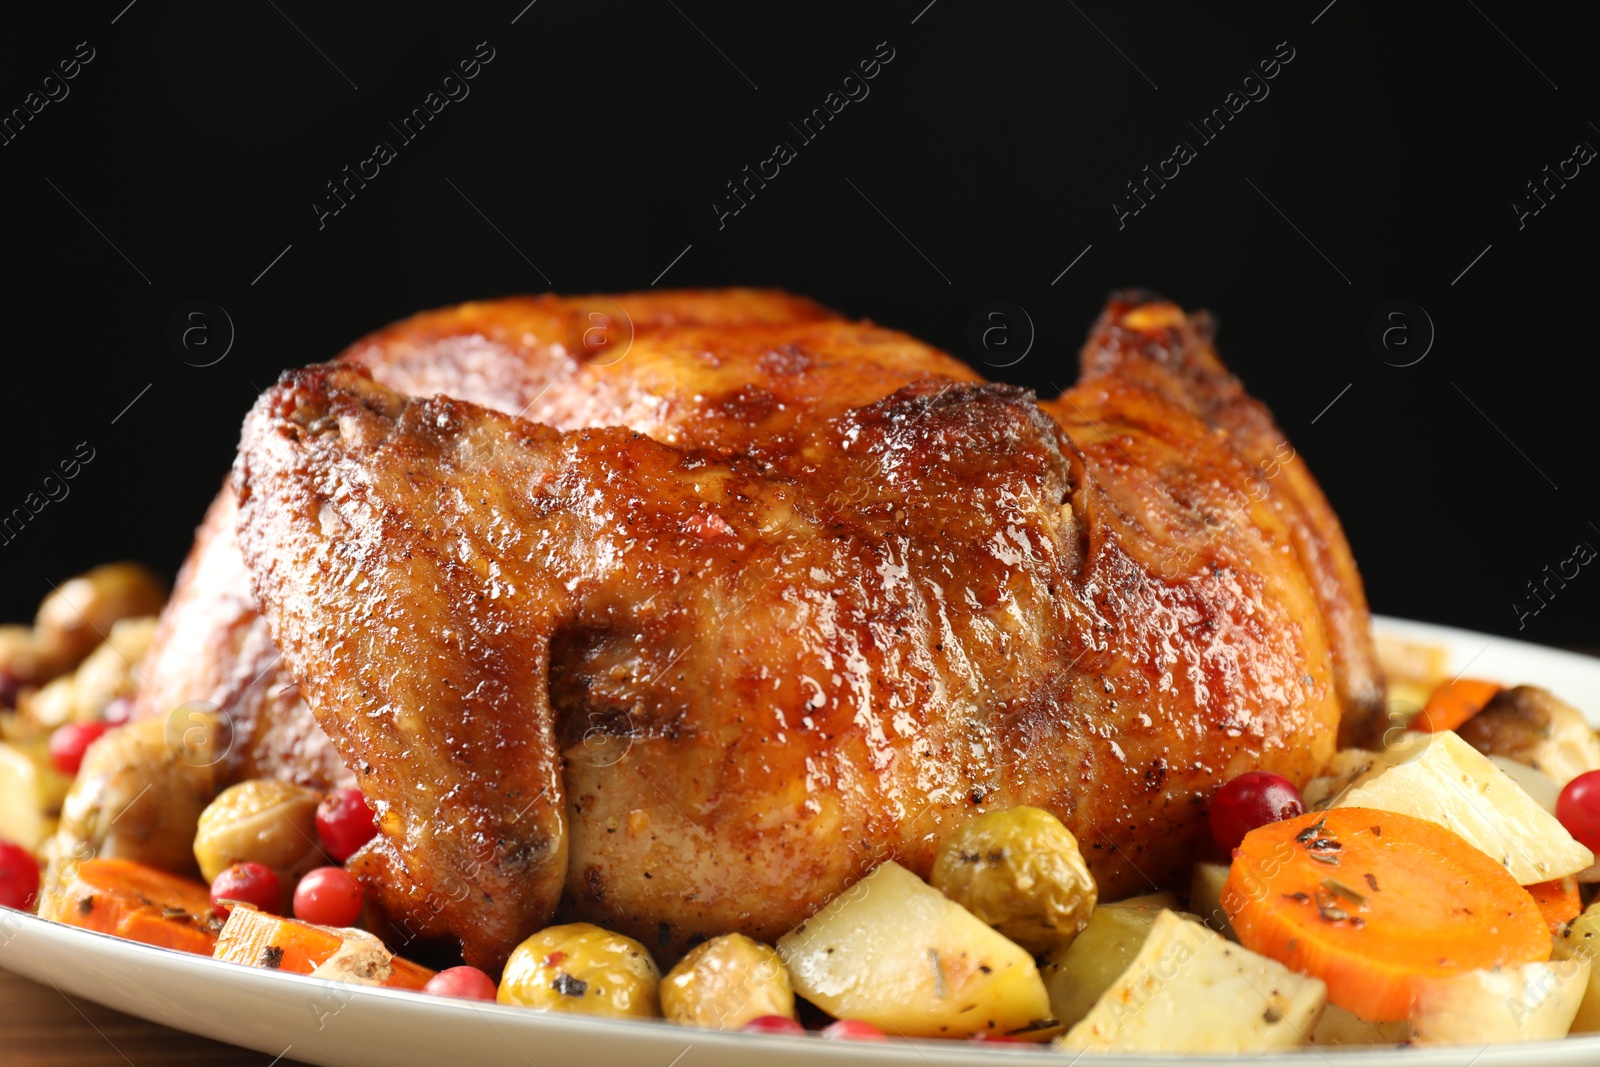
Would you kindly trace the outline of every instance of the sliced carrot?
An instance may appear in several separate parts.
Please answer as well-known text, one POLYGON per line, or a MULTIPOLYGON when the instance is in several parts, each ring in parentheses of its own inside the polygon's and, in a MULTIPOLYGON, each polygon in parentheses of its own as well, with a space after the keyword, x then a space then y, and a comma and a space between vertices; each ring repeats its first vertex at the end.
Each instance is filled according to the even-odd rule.
POLYGON ((1434 689, 1422 711, 1411 724, 1412 729, 1430 733, 1456 729, 1481 711, 1504 687, 1498 683, 1477 679, 1462 678, 1451 682, 1445 682, 1434 689))
POLYGON ((123 859, 91 859, 66 867, 59 891, 52 893, 45 916, 63 923, 161 947, 210 956, 222 925, 212 909, 206 884, 123 859))
POLYGON ((1582 912, 1582 906, 1578 884, 1575 877, 1570 876, 1557 880, 1533 884, 1525 887, 1539 908, 1549 927, 1553 936, 1559 936, 1568 924, 1582 912))
POLYGON ((1370 1021, 1394 1021, 1408 1018, 1420 980, 1476 969, 1548 960, 1552 946, 1549 928, 1532 896, 1496 861, 1448 829, 1410 816, 1364 808, 1337 808, 1265 825, 1249 833, 1235 853, 1221 901, 1242 945, 1326 982, 1331 1001, 1370 1021))
MULTIPOLYGON (((214 958, 244 965, 309 976, 342 950, 378 948, 380 943, 356 932, 321 926, 267 914, 245 904, 234 904, 214 951, 214 958)), ((420 990, 436 972, 383 951, 374 961, 370 956, 366 962, 377 964, 368 968, 371 983, 393 988, 420 990)))

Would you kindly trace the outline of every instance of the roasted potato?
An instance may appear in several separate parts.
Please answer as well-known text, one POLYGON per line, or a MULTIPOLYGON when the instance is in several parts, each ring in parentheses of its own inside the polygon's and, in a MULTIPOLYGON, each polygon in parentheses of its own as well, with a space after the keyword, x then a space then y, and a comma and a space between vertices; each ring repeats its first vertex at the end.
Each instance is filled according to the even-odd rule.
POLYGON ((201 812, 193 840, 193 852, 203 877, 209 883, 228 867, 241 862, 258 862, 281 873, 301 873, 327 862, 319 850, 315 816, 323 794, 303 786, 276 780, 248 780, 225 789, 201 812))
POLYGON ((1050 954, 1041 969, 1053 1015, 1062 1026, 1070 1027, 1086 1016, 1094 1004, 1137 956, 1158 916, 1164 911, 1178 909, 1177 895, 1167 892, 1097 906, 1084 930, 1068 945, 1050 954))
POLYGON ((1033 1036, 1052 1032, 1048 997, 1031 955, 897 863, 886 862, 777 942, 797 994, 836 1017, 864 1019, 891 1033, 911 1037, 961 1037, 975 1034, 1033 1036))
MULTIPOLYGON (((131 860, 179 874, 199 873, 192 848, 200 816, 215 794, 214 767, 185 760, 169 745, 162 720, 144 720, 113 730, 89 747, 78 776, 62 806, 60 827, 51 847, 51 868, 93 856, 131 860)), ((217 729, 215 721, 207 719, 207 730, 217 729)))
POLYGON ((1553 941, 1552 960, 1583 960, 1592 964, 1590 976, 1570 1029, 1574 1033, 1589 1033, 1600 1032, 1600 958, 1600 902, 1591 905, 1553 941))
POLYGON ((1032 806, 985 813, 966 822, 942 843, 936 855, 930 879, 932 885, 1016 943, 1038 955, 1075 938, 1087 923, 1095 905, 1098 890, 1072 834, 1053 814, 1032 806))
POLYGON ((111 628, 109 636, 75 670, 55 678, 36 692, 24 696, 19 703, 19 711, 40 731, 49 731, 67 722, 98 722, 108 705, 118 698, 132 695, 139 685, 138 668, 152 640, 157 622, 155 617, 119 620, 111 628))
POLYGON ((1505 757, 1544 773, 1562 787, 1580 774, 1600 768, 1600 740, 1582 713, 1542 688, 1526 685, 1501 690, 1480 712, 1457 728, 1460 738, 1485 755, 1505 757))
POLYGON ((58 586, 41 604, 34 626, 40 652, 45 659, 65 670, 75 666, 106 638, 114 624, 121 619, 159 614, 166 597, 166 587, 150 570, 135 563, 117 563, 99 566, 58 586))
POLYGON ((729 934, 704 942, 693 949, 661 980, 660 995, 662 1014, 668 1021, 709 1029, 736 1030, 752 1019, 773 1015, 796 1018, 793 988, 781 958, 773 948, 740 934, 729 934))
POLYGON ((31 851, 38 851, 55 832, 62 804, 73 781, 59 772, 50 758, 46 740, 42 738, 12 744, 0 743, 0 840, 7 840, 31 851))
POLYGON ((1450 731, 1428 735, 1409 760, 1367 775, 1345 792, 1334 807, 1363 807, 1403 813, 1445 826, 1502 863, 1520 884, 1527 885, 1561 878, 1589 868, 1596 857, 1498 767, 1450 731))
POLYGON ((1222 892, 1230 870, 1229 865, 1203 862, 1194 865, 1191 880, 1189 911, 1198 917, 1208 928, 1232 941, 1238 940, 1221 904, 1222 892))
POLYGON ((658 1000, 660 973, 649 953, 640 942, 587 923, 552 926, 528 938, 513 951, 500 981, 497 998, 500 1003, 542 1010, 624 1017, 659 1017, 658 1000))
POLYGON ((1563 1038, 1568 1034, 1587 989, 1592 967, 1588 960, 1575 958, 1551 963, 1534 962, 1491 970, 1477 970, 1451 976, 1426 978, 1418 984, 1412 1019, 1412 1043, 1419 1045, 1452 1045, 1539 1041, 1563 1038))
POLYGON ((1326 987, 1320 979, 1297 974, 1281 964, 1229 942, 1198 923, 1161 910, 1138 954, 1080 1021, 1056 1043, 1061 1049, 1130 1052, 1253 1052, 1297 1048, 1306 1044, 1326 1003, 1326 987))
POLYGON ((1355 782, 1368 776, 1376 769, 1386 768, 1390 764, 1383 753, 1359 748, 1346 748, 1336 752, 1320 775, 1308 782, 1302 793, 1307 808, 1313 810, 1324 808, 1338 800, 1355 782))

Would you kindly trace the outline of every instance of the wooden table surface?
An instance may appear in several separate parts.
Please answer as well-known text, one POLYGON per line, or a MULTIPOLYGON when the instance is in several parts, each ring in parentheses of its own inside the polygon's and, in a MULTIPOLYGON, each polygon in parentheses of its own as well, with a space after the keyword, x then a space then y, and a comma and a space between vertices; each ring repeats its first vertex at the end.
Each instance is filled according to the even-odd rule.
POLYGON ((290 1059, 273 1060, 270 1056, 214 1042, 128 1016, 31 982, 0 968, 0 1064, 4 1067, 165 1067, 169 1065, 202 1065, 213 1067, 305 1067, 290 1059))

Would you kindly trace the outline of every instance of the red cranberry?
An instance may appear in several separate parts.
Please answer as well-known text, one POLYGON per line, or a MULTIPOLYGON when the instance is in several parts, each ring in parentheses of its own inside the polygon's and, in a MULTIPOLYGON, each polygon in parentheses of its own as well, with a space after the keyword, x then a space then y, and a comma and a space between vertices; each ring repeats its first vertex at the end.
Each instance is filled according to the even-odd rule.
POLYGON ((212 884, 210 896, 213 909, 220 915, 230 914, 230 903, 245 903, 265 912, 276 914, 281 910, 282 890, 279 878, 270 868, 255 862, 242 862, 229 867, 219 874, 212 884))
POLYGON ((1250 771, 1236 777, 1223 785, 1212 800, 1209 819, 1213 838, 1220 847, 1229 852, 1238 847, 1247 833, 1261 826, 1303 814, 1305 807, 1300 792, 1290 781, 1278 775, 1262 771, 1250 771))
POLYGON ((342 864, 376 834, 375 814, 367 805, 359 789, 347 787, 330 792, 318 806, 315 819, 324 850, 329 857, 342 864))
POLYGON ((1562 790, 1557 800, 1556 816, 1569 833, 1583 846, 1600 855, 1600 771, 1590 771, 1573 778, 1562 790))

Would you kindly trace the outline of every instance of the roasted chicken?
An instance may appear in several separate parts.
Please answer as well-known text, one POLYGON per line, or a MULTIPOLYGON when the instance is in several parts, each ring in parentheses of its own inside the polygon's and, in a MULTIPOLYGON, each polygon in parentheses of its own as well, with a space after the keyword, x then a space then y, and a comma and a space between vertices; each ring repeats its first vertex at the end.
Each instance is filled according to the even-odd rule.
POLYGON ((1082 381, 1054 401, 982 381, 961 363, 908 337, 778 293, 735 291, 504 300, 419 315, 355 345, 336 363, 288 373, 250 413, 232 483, 208 517, 149 660, 141 714, 164 715, 183 700, 211 700, 235 727, 226 773, 330 782, 350 772, 379 813, 381 835, 353 860, 396 937, 458 943, 468 962, 495 969, 519 941, 559 912, 645 939, 669 959, 701 937, 734 930, 771 940, 889 856, 925 875, 941 838, 973 812, 1030 803, 1054 811, 1079 836, 1105 898, 1172 881, 1193 857, 1210 793, 1232 774, 1260 766, 1304 783, 1346 736, 1368 732, 1383 701, 1360 582, 1336 519, 1300 459, 1214 355, 1206 319, 1136 294, 1114 298, 1084 348, 1082 381))

